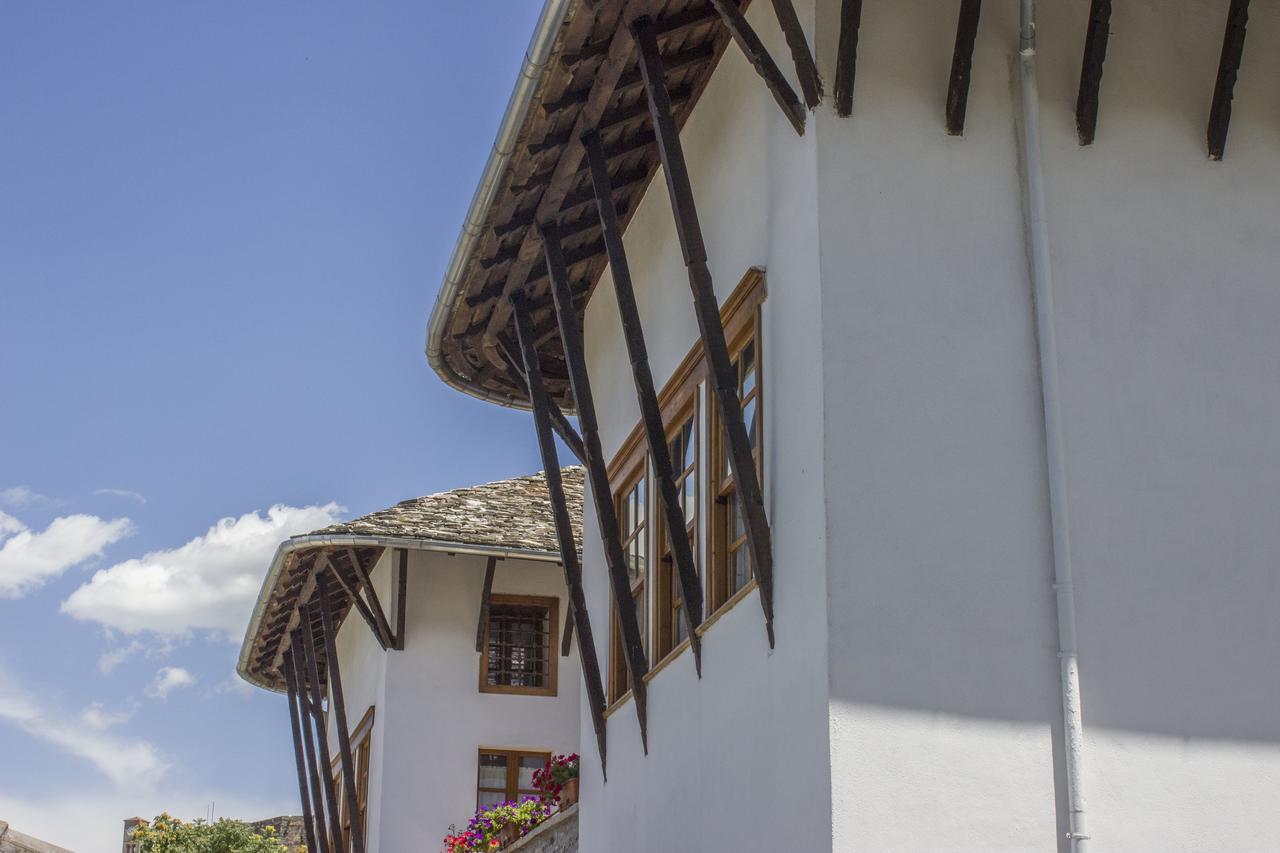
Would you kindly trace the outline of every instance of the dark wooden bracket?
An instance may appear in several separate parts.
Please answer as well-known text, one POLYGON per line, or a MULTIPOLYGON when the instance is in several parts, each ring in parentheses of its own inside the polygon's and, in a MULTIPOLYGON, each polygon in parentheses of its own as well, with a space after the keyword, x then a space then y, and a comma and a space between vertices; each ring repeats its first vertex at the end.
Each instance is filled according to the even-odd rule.
MULTIPOLYGON (((378 620, 361 595, 358 578, 353 582, 348 580, 338 568, 327 553, 317 558, 315 572, 317 578, 326 571, 330 572, 341 588, 346 592, 352 603, 353 607, 365 621, 381 647, 385 650, 390 647, 382 631, 378 620)), ((358 562, 354 557, 350 558, 353 563, 358 562)))
POLYGON ((1092 0, 1091 5, 1076 110, 1076 119, 1079 142, 1085 146, 1092 144, 1095 139, 1100 101, 1100 88, 1110 35, 1110 21, 1112 13, 1112 0, 1092 0))
POLYGON ((586 470, 601 537, 628 669, 644 748, 647 755, 647 704, 644 677, 649 672, 644 642, 632 597, 626 559, 622 549, 622 538, 600 440, 598 423, 581 334, 564 263, 562 248, 556 226, 548 224, 540 227, 565 359, 586 450, 586 470))
POLYGON ((340 812, 334 781, 331 774, 332 760, 327 738, 327 725, 325 716, 319 709, 323 707, 325 690, 321 678, 313 633, 311 627, 314 623, 314 615, 311 605, 307 604, 303 607, 307 615, 301 635, 304 668, 304 692, 309 693, 313 707, 312 714, 317 743, 317 754, 321 775, 321 781, 328 817, 328 826, 334 850, 338 853, 343 853, 340 812))
POLYGON ((395 647, 395 636, 380 601, 375 588, 368 573, 362 564, 356 551, 349 548, 346 553, 362 590, 367 598, 367 604, 377 622, 377 632, 381 639, 383 648, 387 649, 395 647))
POLYGON ((326 661, 326 669, 338 739, 341 767, 344 781, 343 790, 348 817, 350 821, 351 853, 364 853, 364 835, 362 829, 357 793, 357 774, 351 745, 335 635, 335 628, 326 575, 322 574, 317 577, 317 587, 321 625, 326 661))
POLYGON ((395 614, 396 622, 394 650, 404 651, 406 639, 406 622, 408 571, 408 550, 400 547, 396 552, 396 567, 395 584, 392 591, 391 609, 395 614))
MULTIPOLYGON (((552 427, 579 461, 585 464, 586 453, 582 438, 555 401, 548 398, 552 427)), ((508 376, 518 387, 527 387, 527 381, 522 368, 507 348, 505 343, 499 338, 499 350, 506 364, 508 376)))
POLYGON ((981 10, 981 0, 961 0, 960 10, 946 102, 946 132, 954 136, 961 136, 964 131, 974 52, 981 10))
POLYGON ((315 739, 315 714, 307 685, 305 656, 302 648, 301 631, 294 631, 290 648, 286 655, 286 661, 292 671, 292 682, 300 701, 300 721, 304 728, 304 744, 310 782, 313 812, 316 824, 316 837, 319 853, 331 853, 331 835, 321 779, 328 771, 326 766, 324 774, 320 772, 315 739))
POLYGON ((702 622, 704 606, 702 588, 691 546, 685 534, 685 521, 674 479, 672 463, 652 372, 617 213, 612 201, 611 184, 599 137, 593 133, 585 136, 583 141, 597 201, 624 338, 632 368, 633 379, 649 452, 652 459, 660 504, 675 566, 685 604, 684 611, 697 672, 701 676, 701 638, 697 631, 702 622))
POLYGON ((304 833, 308 850, 320 850, 317 844, 317 830, 312 805, 312 796, 307 779, 307 763, 305 758, 301 723, 299 719, 300 707, 292 652, 286 652, 281 672, 285 681, 288 703, 304 828, 304 833))
POLYGON ((840 29, 835 76, 835 99, 837 114, 843 117, 849 117, 852 113, 856 68, 856 64, 863 0, 842 0, 840 22, 840 29))
POLYGON ((718 410, 730 453, 736 484, 735 493, 746 528, 747 541, 757 579, 770 647, 774 646, 773 611, 773 567, 771 534, 763 502, 763 496, 742 413, 737 388, 737 372, 729 356, 726 338, 714 289, 689 176, 667 90, 662 62, 649 19, 638 19, 631 28, 639 49, 639 61, 649 102, 675 222, 687 271, 704 353, 711 374, 718 410))
POLYGON ((1231 119, 1234 90, 1242 62, 1250 2, 1246 0, 1231 0, 1215 86, 1207 134, 1209 158, 1217 162, 1223 159, 1231 119))
POLYGON ((813 55, 793 4, 791 0, 772 0, 773 8, 790 50, 807 106, 812 110, 820 103, 823 92, 823 87, 813 55))
POLYGON ((571 654, 574 632, 573 625, 574 623, 572 607, 566 607, 566 614, 565 625, 561 642, 561 648, 560 653, 562 657, 567 657, 571 654))
POLYGON ((483 652, 487 631, 487 624, 489 620, 491 593, 496 569, 497 557, 490 556, 487 561, 483 585, 477 627, 475 645, 475 651, 479 653, 483 652))
POLYGON ((753 67, 765 82, 774 98, 799 135, 804 135, 806 116, 804 107, 772 57, 754 30, 747 21, 738 7, 737 0, 711 0, 712 5, 720 16, 724 24, 753 67))
POLYGON ((532 325, 524 295, 517 293, 512 298, 518 341, 524 362, 528 390, 534 416, 535 429, 554 517, 557 536, 578 642, 580 663, 587 692, 587 699, 595 730, 603 774, 607 780, 607 755, 604 689, 582 582, 582 574, 552 431, 549 410, 549 396, 544 383, 532 334, 532 325))

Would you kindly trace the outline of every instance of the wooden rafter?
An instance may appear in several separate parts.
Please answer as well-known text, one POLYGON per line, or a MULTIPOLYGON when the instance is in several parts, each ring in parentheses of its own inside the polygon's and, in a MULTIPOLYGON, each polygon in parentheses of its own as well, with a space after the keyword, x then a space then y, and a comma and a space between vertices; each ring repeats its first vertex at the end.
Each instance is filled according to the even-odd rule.
POLYGON ((497 557, 490 556, 487 560, 482 590, 477 626, 475 644, 475 650, 478 654, 483 652, 489 618, 491 593, 496 569, 497 557))
POLYGON ((961 0, 960 10, 946 102, 946 132, 954 136, 960 136, 964 131, 974 52, 981 10, 981 0, 961 0))
POLYGON ((328 568, 332 567, 332 573, 334 578, 350 599, 353 607, 365 621, 379 644, 384 650, 388 649, 389 645, 381 630, 379 622, 367 603, 361 598, 358 578, 353 582, 347 580, 327 554, 321 558, 317 558, 316 565, 316 572, 317 576, 328 568))
POLYGON ((641 18, 630 27, 637 46, 671 204, 689 281, 705 357, 710 372, 736 482, 734 493, 746 527, 747 540, 760 592, 770 646, 774 644, 773 615, 772 541, 759 479, 746 430, 737 390, 737 371, 730 358, 711 276, 689 175, 667 91, 662 62, 652 30, 652 22, 641 18))
POLYGON ((604 551, 626 663, 630 673, 634 703, 639 722, 642 743, 647 754, 647 697, 644 677, 648 672, 648 662, 633 599, 620 528, 613 499, 599 434, 599 429, 577 314, 574 307, 558 233, 552 224, 540 229, 570 382, 574 397, 586 453, 586 471, 604 551))
MULTIPOLYGON (((694 3, 682 12, 664 17, 655 26, 657 38, 662 41, 687 35, 691 31, 710 24, 717 20, 716 14, 707 12, 705 8, 694 3)), ((611 42, 607 39, 586 46, 576 53, 562 57, 562 62, 566 68, 573 68, 585 61, 597 58, 607 53, 611 42)))
POLYGON ((697 672, 701 675, 701 638, 697 631, 703 616, 703 593, 690 543, 685 535, 685 519, 674 480, 672 463, 641 322, 622 236, 622 229, 613 204, 609 175, 598 137, 590 133, 584 140, 588 163, 597 195, 597 201, 624 339, 626 345, 649 452, 654 462, 654 472, 669 542, 685 605, 684 612, 697 672))
POLYGON ((607 777, 607 755, 604 689, 582 582, 582 573, 564 491, 549 415, 549 398, 542 376, 524 297, 516 293, 512 299, 519 346, 524 360, 527 389, 533 410, 535 429, 554 517, 557 536, 578 643, 580 663, 585 683, 589 708, 595 730, 603 774, 607 777))
POLYGON ((1091 5, 1076 110, 1076 118, 1078 137, 1081 145, 1091 145, 1095 139, 1100 101, 1100 88, 1110 35, 1110 22, 1112 11, 1112 0, 1092 0, 1091 5))
POLYGON ((348 817, 350 821, 351 853, 364 853, 364 838, 357 794, 357 774, 351 745, 337 649, 335 624, 328 596, 328 580, 322 573, 317 579, 321 620, 321 632, 325 649, 327 677, 338 740, 341 768, 344 781, 343 789, 348 817))
POLYGON ((293 675, 293 662, 290 654, 282 673, 285 681, 298 781, 305 837, 308 850, 318 850, 315 820, 307 778, 307 767, 302 736, 302 728, 299 719, 300 710, 296 685, 293 675))
POLYGON ((573 612, 570 606, 566 611, 565 625, 561 642, 561 649, 560 653, 562 657, 568 657, 571 651, 574 631, 573 626, 573 612))
POLYGON ((306 688, 306 678, 299 632, 295 632, 292 637, 297 641, 285 655, 291 685, 299 699, 300 722, 303 727, 303 738, 305 755, 309 777, 318 853, 331 853, 331 835, 325 806, 318 760, 316 753, 314 717, 311 707, 310 691, 306 688))
MULTIPOLYGON (((578 113, 569 142, 561 154, 536 210, 534 222, 549 221, 557 216, 576 176, 584 155, 580 139, 582 134, 596 126, 610 104, 632 54, 631 38, 625 27, 618 27, 578 113)), ((509 297, 523 288, 529 273, 541 253, 541 245, 534 228, 526 230, 518 255, 508 274, 503 293, 509 297)), ((503 367, 496 348, 496 338, 510 318, 510 302, 499 301, 491 314, 482 345, 485 355, 492 364, 503 367)), ((651 0, 629 0, 623 10, 621 20, 631 20, 649 8, 651 0)))
POLYGON ((856 64, 863 0, 842 0, 840 22, 840 28, 835 76, 835 101, 837 114, 847 118, 852 113, 856 68, 856 64))
POLYGON ((392 609, 396 616, 396 624, 394 649, 401 651, 405 650, 406 634, 406 621, 408 570, 408 550, 400 547, 396 552, 396 571, 395 584, 393 588, 392 609))
MULTIPOLYGON (((765 82, 774 98, 799 135, 804 134, 806 118, 805 110, 798 97, 759 37, 743 15, 735 0, 710 0, 735 42, 743 52, 753 67, 765 82)), ((677 99, 676 92, 672 91, 673 106, 677 99)))
POLYGON ((352 547, 345 550, 354 573, 358 579, 362 590, 367 598, 367 605, 375 617, 384 650, 393 647, 395 643, 394 633, 378 596, 374 585, 368 573, 362 564, 357 553, 352 547))
POLYGON ((1249 0, 1231 0, 1228 11, 1228 15, 1207 132, 1209 158, 1216 161, 1223 160, 1231 117, 1234 91, 1242 61, 1250 4, 1249 0))
POLYGON ((333 778, 331 774, 332 760, 328 745, 326 719, 321 710, 324 700, 324 687, 321 679, 313 632, 311 628, 312 621, 311 604, 303 605, 308 612, 306 628, 300 632, 304 668, 303 679, 303 692, 309 695, 312 705, 311 713, 317 742, 317 757, 321 773, 321 782, 328 818, 328 829, 332 837, 333 848, 339 853, 343 853, 340 812, 333 778))
POLYGON ((813 55, 793 4, 791 0, 771 0, 778 21, 790 50, 807 106, 811 109, 816 108, 821 100, 823 89, 820 77, 813 55))

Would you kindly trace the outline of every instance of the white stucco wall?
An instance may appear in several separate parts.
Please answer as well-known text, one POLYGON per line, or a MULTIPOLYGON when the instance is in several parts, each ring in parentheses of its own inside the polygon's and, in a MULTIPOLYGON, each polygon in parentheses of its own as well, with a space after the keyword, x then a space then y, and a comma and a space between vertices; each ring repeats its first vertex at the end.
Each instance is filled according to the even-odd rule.
MULTIPOLYGON (((478 686, 480 657, 473 648, 485 569, 485 557, 409 551, 406 649, 384 653, 359 615, 348 618, 339 632, 339 650, 349 721, 353 727, 371 704, 376 708, 371 750, 369 852, 378 853, 435 849, 451 823, 463 827, 474 812, 478 750, 483 747, 571 752, 578 751, 580 673, 576 653, 558 659, 558 692, 553 698, 479 693, 478 686)), ((560 600, 560 626, 564 624, 566 600, 562 570, 556 563, 509 559, 497 563, 493 594, 554 596, 560 600)), ((386 552, 371 575, 383 604, 390 607, 393 551, 386 552)), ((329 738, 336 757, 336 733, 329 738)))
MULTIPOLYGON (((767 505, 774 526, 777 644, 769 651, 758 595, 752 594, 711 627, 704 639, 701 682, 688 652, 653 677, 648 692, 649 754, 643 756, 634 708, 628 703, 609 718, 608 784, 602 784, 588 717, 583 716, 584 781, 580 822, 583 851, 829 850, 825 601, 821 418, 818 266, 813 135, 799 139, 736 48, 731 47, 682 136, 702 220, 716 292, 723 301, 753 265, 766 267, 768 296, 763 309, 767 505)), ((655 378, 660 387, 699 339, 665 185, 660 177, 650 186, 625 238, 655 378)), ((640 419, 608 273, 586 310, 586 345, 606 456, 611 458, 640 419)), ((586 583, 601 659, 605 658, 610 599, 600 540, 588 500, 584 556, 586 583)), ((786 50, 767 3, 755 3, 748 15, 778 54, 786 50)))

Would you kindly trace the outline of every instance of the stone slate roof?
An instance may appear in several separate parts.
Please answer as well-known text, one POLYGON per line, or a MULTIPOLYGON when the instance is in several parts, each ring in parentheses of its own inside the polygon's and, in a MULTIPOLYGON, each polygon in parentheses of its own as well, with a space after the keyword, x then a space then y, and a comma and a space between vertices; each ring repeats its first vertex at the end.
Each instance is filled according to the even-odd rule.
MULTIPOLYGON (((559 548, 544 473, 533 474, 411 499, 359 518, 315 531, 312 536, 337 535, 413 538, 487 546, 557 552, 559 548)), ((580 540, 584 474, 581 465, 562 469, 566 495, 576 540, 580 540)))

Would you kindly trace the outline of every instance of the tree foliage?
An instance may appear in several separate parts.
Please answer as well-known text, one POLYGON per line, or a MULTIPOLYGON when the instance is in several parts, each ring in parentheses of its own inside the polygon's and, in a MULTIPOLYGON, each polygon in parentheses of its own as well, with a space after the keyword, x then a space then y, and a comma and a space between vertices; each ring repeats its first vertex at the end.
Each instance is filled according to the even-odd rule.
POLYGON ((223 818, 211 824, 201 820, 185 822, 163 813, 150 823, 138 827, 132 839, 138 843, 139 853, 284 853, 287 849, 277 838, 273 827, 268 826, 259 834, 243 822, 223 818))

